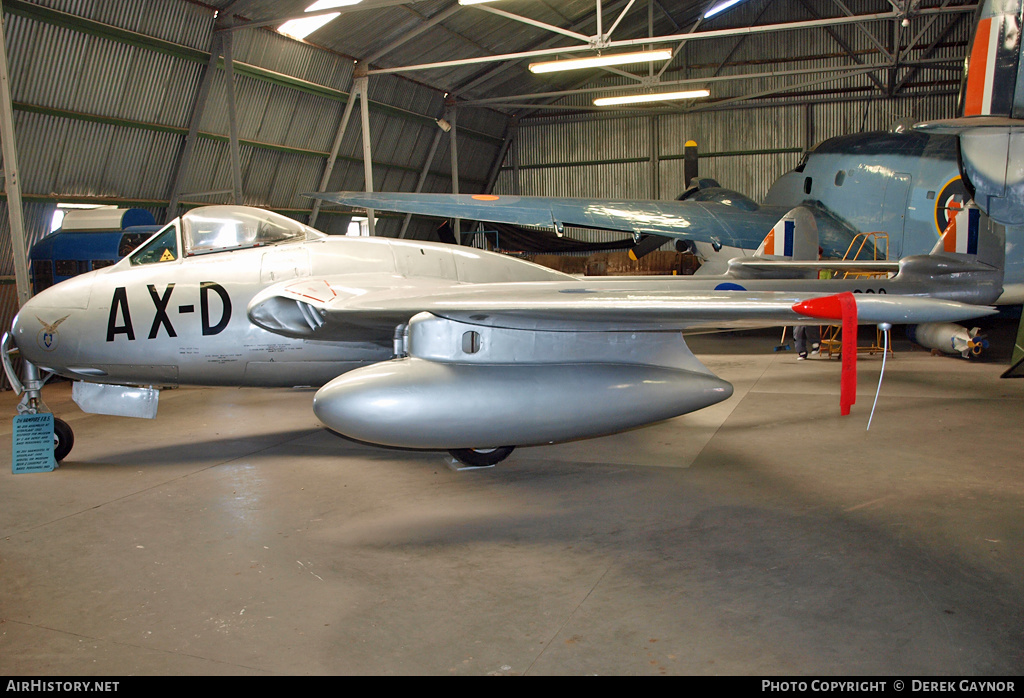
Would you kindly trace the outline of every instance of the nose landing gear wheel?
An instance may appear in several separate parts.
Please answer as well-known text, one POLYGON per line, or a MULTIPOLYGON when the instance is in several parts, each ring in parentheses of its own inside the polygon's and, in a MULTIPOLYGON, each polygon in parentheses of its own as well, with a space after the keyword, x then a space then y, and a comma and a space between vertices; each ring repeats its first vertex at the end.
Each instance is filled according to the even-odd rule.
POLYGON ((54 417, 54 457, 57 462, 61 462, 70 452, 74 444, 74 436, 71 427, 63 420, 54 417))
POLYGON ((483 449, 455 449, 448 451, 454 458, 468 466, 477 467, 481 467, 492 466, 504 460, 511 454, 515 447, 513 446, 504 446, 500 447, 483 449))

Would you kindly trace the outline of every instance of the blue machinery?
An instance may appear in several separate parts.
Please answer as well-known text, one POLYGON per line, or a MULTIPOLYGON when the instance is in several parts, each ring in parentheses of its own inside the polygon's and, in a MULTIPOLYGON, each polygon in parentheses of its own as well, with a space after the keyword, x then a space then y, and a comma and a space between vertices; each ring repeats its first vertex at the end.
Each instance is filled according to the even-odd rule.
POLYGON ((50 286, 82 273, 114 264, 160 229, 152 214, 144 209, 97 209, 70 211, 66 214, 61 229, 45 237, 31 248, 29 255, 33 293, 37 293, 50 286))

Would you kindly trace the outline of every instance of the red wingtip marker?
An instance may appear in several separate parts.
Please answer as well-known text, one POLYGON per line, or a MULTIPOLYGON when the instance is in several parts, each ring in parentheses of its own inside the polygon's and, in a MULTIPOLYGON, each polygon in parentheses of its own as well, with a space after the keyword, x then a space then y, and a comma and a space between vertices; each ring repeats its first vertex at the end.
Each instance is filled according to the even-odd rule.
POLYGON ((813 318, 826 319, 833 319, 837 320, 842 319, 842 305, 840 301, 841 296, 848 295, 852 296, 852 294, 846 293, 843 294, 819 297, 811 299, 796 304, 791 308, 796 312, 813 318))
POLYGON ((852 293, 846 292, 839 294, 814 298, 793 305, 794 311, 803 315, 814 318, 834 320, 842 319, 842 358, 840 406, 842 415, 849 415, 851 406, 856 402, 856 380, 857 334, 858 325, 856 299, 852 293))

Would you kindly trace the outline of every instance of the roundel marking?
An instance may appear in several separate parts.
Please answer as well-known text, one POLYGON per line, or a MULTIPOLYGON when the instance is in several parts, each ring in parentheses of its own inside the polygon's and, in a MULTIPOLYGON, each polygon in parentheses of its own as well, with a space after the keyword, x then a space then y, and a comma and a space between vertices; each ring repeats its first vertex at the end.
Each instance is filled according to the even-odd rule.
POLYGON ((54 329, 42 328, 37 335, 37 345, 46 352, 53 351, 57 348, 59 341, 59 333, 54 329))
POLYGON ((717 285, 713 290, 720 291, 746 291, 747 289, 738 284, 731 282, 724 282, 717 285))
POLYGON ((961 178, 957 176, 948 181, 937 195, 935 202, 935 223, 938 236, 942 235, 949 221, 951 210, 956 211, 963 207, 971 197, 961 178))

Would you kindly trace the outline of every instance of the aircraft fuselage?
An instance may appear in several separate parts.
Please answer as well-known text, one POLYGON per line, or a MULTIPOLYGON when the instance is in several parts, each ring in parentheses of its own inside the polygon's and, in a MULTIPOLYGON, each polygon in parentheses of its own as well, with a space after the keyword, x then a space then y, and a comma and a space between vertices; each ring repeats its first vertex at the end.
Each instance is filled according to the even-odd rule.
MULTIPOLYGON (((809 202, 822 207, 857 231, 883 233, 888 243, 888 258, 895 259, 907 256, 928 254, 944 232, 951 210, 957 210, 971 198, 960 176, 956 136, 914 131, 876 132, 837 137, 824 141, 808 154, 801 166, 777 179, 766 196, 765 205, 785 209, 809 202)), ((1024 226, 1007 226, 1003 294, 999 304, 1018 304, 1024 301, 1024 226)))
POLYGON ((506 256, 437 244, 366 238, 325 238, 317 240, 226 251, 137 266, 127 257, 116 265, 62 282, 33 297, 29 310, 19 313, 12 330, 23 355, 39 367, 75 379, 114 384, 291 386, 320 385, 353 368, 391 358, 394 323, 386 319, 367 327, 353 324, 345 340, 328 342, 291 338, 262 329, 251 322, 246 313, 253 296, 270 285, 314 277, 347 275, 352 280, 347 290, 355 295, 373 287, 400 289, 407 284, 435 283, 444 287, 463 282, 561 279, 565 276, 506 256))

